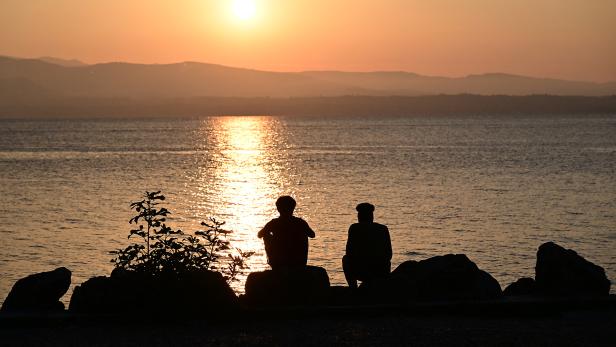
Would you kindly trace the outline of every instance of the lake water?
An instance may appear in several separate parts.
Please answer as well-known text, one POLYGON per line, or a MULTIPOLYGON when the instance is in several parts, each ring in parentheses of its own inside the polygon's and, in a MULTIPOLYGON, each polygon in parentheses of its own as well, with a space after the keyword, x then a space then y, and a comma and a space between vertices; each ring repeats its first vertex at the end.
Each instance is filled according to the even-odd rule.
MULTIPOLYGON (((146 190, 162 190, 173 213, 170 224, 185 231, 198 230, 200 221, 212 215, 226 221, 235 246, 258 252, 250 261, 252 270, 267 268, 263 247, 255 233, 276 214, 274 202, 279 195, 290 194, 298 200, 297 215, 305 219, 318 234, 310 244, 309 263, 326 268, 333 284, 344 284, 341 262, 349 225, 355 221, 355 204, 366 201, 376 205, 375 220, 389 226, 394 250, 393 266, 409 259, 417 260, 448 253, 465 253, 483 269, 491 273, 504 286, 522 276, 533 276, 537 246, 553 240, 605 268, 610 280, 616 278, 616 114, 560 117, 544 116, 435 118, 431 117, 397 118, 378 117, 362 118, 217 117, 183 120, 104 120, 0 121, 0 301, 6 296, 15 280, 26 275, 66 265, 73 273, 73 285, 96 275, 108 275, 112 268, 109 251, 126 245, 131 213, 128 205, 146 190)), ((241 292, 244 279, 235 285, 241 292)))

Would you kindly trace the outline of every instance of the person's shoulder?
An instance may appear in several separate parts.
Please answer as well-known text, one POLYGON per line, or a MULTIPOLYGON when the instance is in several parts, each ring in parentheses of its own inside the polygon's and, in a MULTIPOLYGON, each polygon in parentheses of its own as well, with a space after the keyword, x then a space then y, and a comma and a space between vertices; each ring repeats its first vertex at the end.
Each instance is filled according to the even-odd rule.
POLYGON ((279 222, 279 218, 274 218, 272 219, 266 223, 266 226, 269 225, 275 224, 279 222))
POLYGON ((361 223, 354 223, 349 226, 348 234, 355 234, 359 232, 359 231, 363 229, 363 227, 361 223))
POLYGON ((264 229, 268 229, 275 228, 278 224, 279 226, 280 222, 279 218, 273 218, 265 224, 264 229))
POLYGON ((301 218, 296 216, 292 216, 294 222, 300 224, 304 225, 308 225, 308 224, 305 220, 301 218))
POLYGON ((384 232, 388 232, 388 227, 385 225, 378 223, 373 223, 373 228, 380 231, 384 232))

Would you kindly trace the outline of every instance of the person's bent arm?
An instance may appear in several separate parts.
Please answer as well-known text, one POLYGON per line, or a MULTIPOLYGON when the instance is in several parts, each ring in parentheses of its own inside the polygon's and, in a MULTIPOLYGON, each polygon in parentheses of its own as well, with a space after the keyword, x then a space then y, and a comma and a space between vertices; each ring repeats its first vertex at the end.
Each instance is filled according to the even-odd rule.
POLYGON ((305 226, 306 226, 305 230, 306 234, 309 238, 314 238, 316 236, 315 233, 310 227, 307 223, 308 222, 305 222, 305 226))
POLYGON ((392 256, 392 248, 391 243, 390 234, 387 227, 385 227, 385 235, 386 241, 385 239, 386 245, 386 256, 388 260, 391 260, 392 256))
POLYGON ((351 229, 352 231, 352 226, 350 226, 348 232, 346 247, 346 255, 351 255, 352 253, 353 246, 352 241, 352 236, 351 229))
POLYGON ((268 227, 269 223, 265 225, 257 234, 258 238, 262 238, 269 232, 269 228, 268 227))

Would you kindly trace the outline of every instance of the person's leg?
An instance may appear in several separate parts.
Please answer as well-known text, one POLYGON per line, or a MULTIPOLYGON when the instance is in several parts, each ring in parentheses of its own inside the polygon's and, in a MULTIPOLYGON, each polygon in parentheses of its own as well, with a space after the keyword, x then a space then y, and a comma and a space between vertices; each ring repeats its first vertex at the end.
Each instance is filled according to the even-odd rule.
POLYGON ((348 284, 351 289, 357 289, 358 285, 357 284, 357 280, 354 275, 353 266, 352 261, 345 255, 342 259, 343 270, 345 275, 345 278, 348 284))
POLYGON ((355 274, 355 277, 364 284, 365 283, 373 282, 382 280, 390 275, 391 265, 390 261, 374 261, 374 260, 368 263, 364 263, 360 266, 356 266, 358 270, 355 274))
POLYGON ((389 261, 381 261, 383 262, 375 263, 373 268, 371 270, 371 278, 376 279, 380 279, 385 278, 389 276, 391 272, 391 262, 389 261))
POLYGON ((267 235, 263 237, 264 246, 267 258, 268 263, 274 270, 274 267, 278 267, 279 264, 277 262, 278 258, 276 252, 273 238, 269 235, 267 235))

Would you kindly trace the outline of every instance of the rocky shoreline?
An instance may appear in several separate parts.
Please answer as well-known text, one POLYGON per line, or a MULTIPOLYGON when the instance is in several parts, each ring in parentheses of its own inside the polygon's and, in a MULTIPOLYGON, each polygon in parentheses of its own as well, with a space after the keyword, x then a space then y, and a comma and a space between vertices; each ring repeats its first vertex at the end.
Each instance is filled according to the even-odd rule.
POLYGON ((261 317, 278 320, 284 317, 296 319, 341 317, 450 315, 514 317, 551 316, 574 311, 590 311, 600 314, 613 315, 616 310, 616 297, 609 294, 611 284, 601 267, 589 262, 572 250, 565 249, 551 242, 547 242, 538 248, 535 278, 523 278, 502 289, 499 283, 488 273, 480 269, 463 254, 450 254, 417 261, 408 261, 401 264, 387 278, 363 284, 356 290, 340 286, 331 286, 326 269, 309 266, 303 271, 290 273, 271 270, 251 273, 246 282, 246 294, 237 296, 219 273, 208 271, 192 271, 188 273, 154 277, 119 269, 114 270, 110 276, 95 277, 77 286, 73 291, 68 309, 59 301, 70 286, 71 272, 65 268, 29 276, 18 281, 5 300, 0 313, 0 320, 6 324, 23 324, 46 321, 67 322, 85 322, 110 317, 121 321, 123 317, 163 317, 174 320, 221 320, 240 317, 245 320, 261 317))

